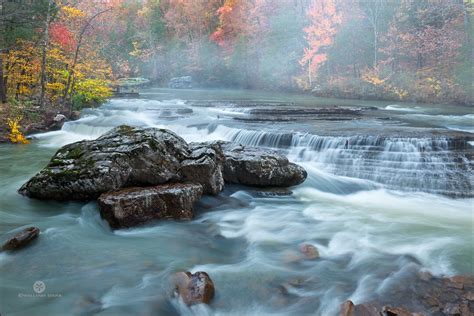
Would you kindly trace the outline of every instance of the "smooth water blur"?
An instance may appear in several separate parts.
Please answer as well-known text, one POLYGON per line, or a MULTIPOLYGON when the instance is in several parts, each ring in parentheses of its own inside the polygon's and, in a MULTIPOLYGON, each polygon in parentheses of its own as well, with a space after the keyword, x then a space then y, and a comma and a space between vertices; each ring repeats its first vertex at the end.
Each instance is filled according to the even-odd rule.
MULTIPOLYGON (((394 282, 409 268, 426 269, 438 275, 473 274, 473 198, 453 199, 430 191, 466 190, 463 195, 470 196, 472 174, 471 147, 466 144, 458 155, 450 156, 452 149, 442 139, 451 137, 447 128, 434 140, 427 134, 420 137, 371 140, 369 136, 354 136, 345 151, 346 136, 320 136, 298 128, 293 124, 278 122, 253 124, 236 121, 225 115, 237 112, 235 106, 228 106, 229 99, 241 102, 290 100, 291 96, 272 96, 254 93, 244 99, 239 92, 191 91, 149 90, 144 100, 113 100, 99 109, 85 110, 80 120, 67 123, 61 131, 37 135, 37 140, 27 146, 0 145, 0 223, 1 241, 28 225, 38 226, 42 233, 32 246, 14 253, 0 253, 0 312, 10 315, 303 315, 336 315, 341 302, 349 298, 360 303, 384 294, 387 281, 394 282), (92 139, 119 124, 170 128, 188 141, 224 139, 277 148, 305 167, 309 175, 305 183, 292 189, 292 195, 275 196, 257 189, 230 185, 219 196, 203 198, 197 205, 196 218, 189 222, 158 222, 140 228, 112 231, 100 218, 96 203, 63 203, 28 199, 17 194, 16 190, 47 163, 56 150, 64 144, 84 139, 92 139), (180 270, 207 271, 216 285, 216 296, 211 305, 187 307, 171 295, 170 275, 180 270), (309 243, 318 247, 321 257, 317 260, 299 260, 299 245, 309 243), (47 285, 43 298, 33 291, 33 283, 39 280, 47 285), (192 105, 199 95, 201 99, 223 102, 220 106, 192 105), (443 176, 460 185, 440 189, 443 176), (407 185, 414 181, 418 191, 407 185)), ((443 114, 433 110, 404 105, 416 112, 443 114)), ((319 99, 298 97, 307 106, 319 99)), ((325 106, 340 101, 325 99, 319 105, 325 106)), ((388 104, 370 102, 386 111, 388 104)), ((469 125, 462 123, 460 129, 469 129, 469 125)), ((446 115, 466 115, 463 111, 446 115)))

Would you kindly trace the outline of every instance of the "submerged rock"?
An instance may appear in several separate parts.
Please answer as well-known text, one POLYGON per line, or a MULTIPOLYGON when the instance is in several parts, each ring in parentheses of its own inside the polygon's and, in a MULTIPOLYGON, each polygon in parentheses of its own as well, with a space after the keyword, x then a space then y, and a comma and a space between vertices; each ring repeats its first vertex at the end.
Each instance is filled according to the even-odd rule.
POLYGON ((206 272, 197 272, 193 274, 189 272, 179 272, 174 275, 174 281, 176 288, 178 294, 183 300, 185 304, 190 305, 203 303, 208 304, 214 296, 215 290, 213 282, 209 276, 206 272))
POLYGON ((222 150, 219 144, 215 142, 213 143, 190 143, 191 153, 182 163, 180 169, 180 175, 182 180, 188 182, 201 184, 205 193, 215 195, 224 189, 223 166, 225 158, 222 150))
POLYGON ((105 219, 112 228, 132 227, 159 219, 172 219, 179 220, 193 218, 193 204, 202 197, 202 187, 198 184, 166 184, 157 186, 142 188, 127 188, 116 192, 106 193, 102 194, 98 199, 101 217, 105 219))
POLYGON ((301 253, 306 257, 304 258, 312 260, 319 258, 319 253, 318 249, 314 246, 310 244, 304 244, 300 245, 300 249, 301 253))
POLYGON ((67 200, 82 200, 95 199, 102 193, 116 190, 123 187, 155 185, 165 183, 177 179, 182 160, 188 155, 188 145, 184 140, 169 130, 152 128, 140 129, 127 126, 119 126, 95 140, 78 142, 64 146, 55 154, 48 165, 20 188, 19 192, 30 197, 42 199, 67 200))
POLYGON ((35 227, 29 227, 14 235, 3 244, 1 249, 4 251, 10 251, 20 249, 26 246, 39 236, 40 230, 39 228, 35 227))
POLYGON ((224 173, 224 180, 229 183, 234 183, 260 187, 269 186, 286 187, 296 185, 301 183, 307 178, 307 172, 300 166, 289 162, 287 158, 275 151, 256 147, 250 147, 228 142, 220 142, 222 148, 225 156, 224 173))

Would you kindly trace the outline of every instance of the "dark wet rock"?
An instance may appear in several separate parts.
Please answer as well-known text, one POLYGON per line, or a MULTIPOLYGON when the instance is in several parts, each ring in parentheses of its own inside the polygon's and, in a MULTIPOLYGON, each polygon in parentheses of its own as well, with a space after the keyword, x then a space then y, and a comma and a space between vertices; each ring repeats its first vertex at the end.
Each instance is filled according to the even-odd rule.
POLYGON ((74 315, 86 316, 87 315, 93 315, 99 312, 103 309, 101 301, 91 296, 87 295, 80 297, 75 303, 74 309, 75 309, 74 315))
POLYGON ((229 183, 233 183, 261 187, 269 186, 284 187, 288 187, 302 183, 307 178, 307 172, 300 166, 289 162, 286 157, 274 151, 255 147, 243 146, 238 144, 227 142, 220 142, 226 158, 224 166, 224 180, 229 183))
POLYGON ((189 114, 193 113, 193 110, 190 108, 179 108, 175 110, 177 114, 186 115, 184 114, 189 114))
POLYGON ((60 130, 64 124, 67 120, 67 118, 65 115, 61 114, 56 114, 52 119, 46 128, 48 129, 46 130, 60 130))
POLYGON ((306 259, 310 259, 313 260, 319 258, 319 253, 318 249, 314 246, 310 244, 302 244, 301 246, 300 244, 300 249, 301 253, 305 256, 306 259))
POLYGON ((253 196, 260 197, 275 197, 286 196, 290 196, 294 193, 293 192, 287 188, 274 187, 271 187, 267 188, 260 188, 250 192, 253 196))
POLYGON ((191 154, 186 159, 182 161, 181 166, 179 171, 181 180, 182 181, 201 184, 205 193, 214 195, 222 191, 224 187, 223 166, 225 158, 222 150, 220 146, 216 141, 212 143, 194 143, 190 144, 191 154))
POLYGON ((70 117, 71 120, 78 120, 81 116, 81 112, 79 111, 72 111, 70 117))
POLYGON ((29 244, 38 237, 40 232, 39 228, 35 227, 28 227, 10 238, 3 244, 1 249, 4 251, 10 251, 20 249, 28 245, 29 244))
POLYGON ((198 184, 165 184, 157 186, 142 188, 127 188, 116 192, 106 193, 102 194, 98 199, 101 217, 105 219, 109 223, 112 228, 132 227, 159 219, 172 219, 179 220, 193 218, 193 207, 195 202, 201 198, 202 192, 202 187, 198 184))
POLYGON ((188 147, 186 142, 171 131, 153 128, 142 129, 125 126, 119 126, 95 140, 78 142, 64 146, 55 154, 48 165, 20 188, 19 192, 30 197, 42 199, 67 200, 84 200, 97 198, 101 193, 114 191, 123 187, 155 185, 177 180, 177 175, 182 161, 188 154, 188 147))
POLYGON ((183 300, 185 304, 190 305, 203 303, 208 305, 214 296, 215 291, 213 282, 209 276, 206 272, 197 272, 193 274, 189 272, 179 272, 174 275, 174 281, 176 288, 178 294, 183 300))
POLYGON ((355 305, 351 302, 347 301, 341 305, 341 315, 347 316, 372 315, 403 316, 428 315, 456 315, 460 316, 469 315, 474 315, 474 277, 470 276, 456 276, 449 278, 440 278, 429 275, 426 273, 420 273, 417 277, 413 275, 408 275, 404 278, 399 280, 395 288, 384 291, 380 298, 374 301, 355 305))
POLYGON ((169 89, 170 88, 177 89, 187 89, 192 88, 192 77, 190 76, 184 76, 182 77, 177 77, 171 78, 168 84, 169 89))
POLYGON ((204 193, 214 195, 222 191, 226 182, 262 187, 286 187, 298 184, 304 181, 307 175, 306 171, 301 167, 288 161, 286 157, 274 151, 253 147, 245 147, 237 144, 222 142, 193 143, 188 145, 184 140, 169 130, 153 128, 136 128, 123 125, 113 129, 95 140, 78 142, 64 146, 55 154, 47 166, 19 189, 20 193, 33 198, 59 200, 88 200, 97 198, 103 193, 112 192, 129 187, 145 187, 168 183, 192 183, 201 185, 204 193))

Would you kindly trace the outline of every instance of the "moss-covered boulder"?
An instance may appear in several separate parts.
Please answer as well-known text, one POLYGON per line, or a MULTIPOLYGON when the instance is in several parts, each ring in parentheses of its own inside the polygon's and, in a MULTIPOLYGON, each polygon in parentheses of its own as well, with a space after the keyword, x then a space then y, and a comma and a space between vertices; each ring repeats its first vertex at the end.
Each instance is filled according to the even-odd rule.
POLYGON ((181 163, 190 153, 187 143, 180 137, 168 130, 152 128, 143 129, 126 126, 118 126, 95 140, 78 142, 64 146, 55 154, 48 165, 20 188, 19 192, 27 196, 42 199, 65 200, 85 200, 98 198, 101 193, 118 190, 123 187, 155 185, 178 180, 178 173, 181 163))

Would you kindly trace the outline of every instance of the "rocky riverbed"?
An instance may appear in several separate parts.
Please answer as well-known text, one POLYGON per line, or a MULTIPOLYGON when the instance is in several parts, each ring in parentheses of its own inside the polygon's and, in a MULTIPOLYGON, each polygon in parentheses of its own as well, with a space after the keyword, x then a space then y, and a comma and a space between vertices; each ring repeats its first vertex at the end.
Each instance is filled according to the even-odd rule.
MULTIPOLYGON (((77 314, 129 315, 134 314, 185 315, 337 315, 344 311, 348 313, 450 315, 472 313, 472 204, 470 180, 472 164, 472 136, 469 132, 469 112, 457 108, 416 105, 395 105, 375 102, 305 99, 295 96, 259 94, 252 92, 150 89, 138 100, 113 100, 100 108, 83 111, 81 120, 65 123, 61 130, 37 135, 29 146, 0 145, 1 243, 20 247, 0 253, 2 312, 9 314, 63 315, 65 309, 77 314), (286 160, 303 167, 308 176, 301 184, 289 187, 268 187, 273 177, 253 177, 256 166, 284 166, 275 176, 299 169, 286 160), (321 114, 334 107, 348 107, 350 120, 325 120, 321 114), (54 175, 70 190, 78 193, 80 199, 69 201, 56 185, 46 185, 54 175), (176 144, 165 158, 155 154, 150 142, 157 146, 169 140, 176 144), (233 119, 238 116, 263 117, 282 106, 277 113, 281 121, 233 119), (35 297, 33 286, 39 280, 44 285, 47 298, 35 297), (282 118, 292 115, 283 104, 300 108, 318 108, 297 113, 289 121, 282 118), (168 162, 155 173, 140 171, 142 164, 151 170, 159 159, 168 162), (19 195, 17 189, 34 178, 28 186, 33 198, 19 195), (124 123, 129 134, 110 137, 124 123), (95 177, 81 171, 81 165, 93 166, 95 177), (170 201, 181 204, 184 212, 174 213, 170 201), (157 213, 149 208, 147 200, 161 205, 157 213), (151 155, 143 162, 132 153, 151 155), (114 143, 114 139, 124 137, 124 147, 114 143), (154 183, 141 183, 148 176, 154 183), (116 176, 106 178, 106 169, 116 176), (41 187, 48 194, 41 198, 41 187), (175 193, 183 199, 169 198, 175 193)), ((286 184, 294 177, 284 177, 286 184)))

